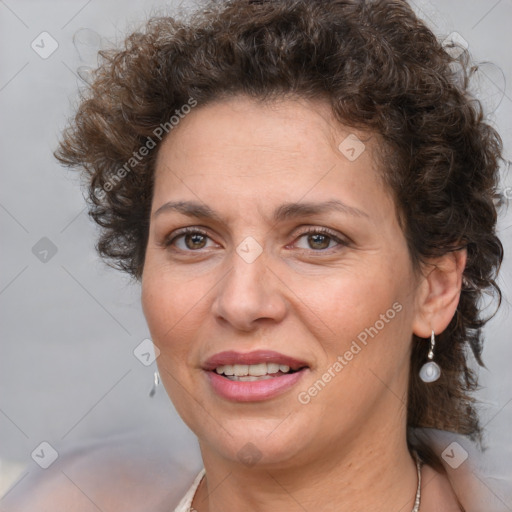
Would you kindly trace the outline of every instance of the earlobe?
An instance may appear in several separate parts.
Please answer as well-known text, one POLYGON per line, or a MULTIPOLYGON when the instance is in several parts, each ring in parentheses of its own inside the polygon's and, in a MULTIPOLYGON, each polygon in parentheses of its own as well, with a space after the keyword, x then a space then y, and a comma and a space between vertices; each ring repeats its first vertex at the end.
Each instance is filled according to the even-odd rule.
POLYGON ((413 325, 413 332, 418 336, 424 338, 430 337, 433 329, 437 335, 444 331, 455 314, 459 301, 462 282, 462 275, 466 264, 467 254, 466 248, 449 252, 439 258, 432 260, 423 266, 422 272, 423 274, 417 290, 416 313, 413 325))

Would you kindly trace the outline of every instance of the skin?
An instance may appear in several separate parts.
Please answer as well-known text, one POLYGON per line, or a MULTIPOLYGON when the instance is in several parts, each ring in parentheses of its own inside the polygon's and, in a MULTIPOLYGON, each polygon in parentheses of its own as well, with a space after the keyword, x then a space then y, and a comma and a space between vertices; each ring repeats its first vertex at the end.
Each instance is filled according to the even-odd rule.
MULTIPOLYGON (((160 351, 157 361, 162 381, 179 414, 198 437, 206 473, 192 505, 198 512, 338 510, 411 511, 417 484, 416 467, 406 445, 406 397, 412 334, 429 338, 432 328, 438 334, 448 326, 458 303, 465 252, 451 253, 418 271, 413 268, 406 241, 397 220, 393 198, 381 179, 382 165, 377 157, 378 137, 339 125, 324 102, 290 98, 262 104, 241 96, 194 108, 166 138, 159 150, 145 264, 142 279, 142 305, 154 343, 160 351), (208 357, 225 350, 247 352, 268 348, 307 362, 309 369, 298 385, 278 397, 255 403, 234 403, 215 395, 201 366, 208 357), (307 405, 299 402, 296 395, 312 386, 365 329, 373 325, 397 302, 402 308, 307 405), (336 198, 361 213, 333 211, 272 222, 273 210, 287 202, 324 202, 336 198), (190 217, 171 209, 158 210, 168 201, 195 201, 214 210, 220 219, 190 217), (352 132, 365 143, 365 151, 352 162, 337 147, 352 132), (261 245, 262 253, 250 264, 235 249, 250 235, 261 245), (253 465, 244 464, 238 452, 250 442, 261 458, 253 465), (187 226, 200 228, 207 236, 182 236, 165 245, 179 229, 187 226), (309 233, 313 228, 330 228, 343 243, 309 233)), ((445 478, 425 466, 421 512, 456 509, 454 494, 445 478)))

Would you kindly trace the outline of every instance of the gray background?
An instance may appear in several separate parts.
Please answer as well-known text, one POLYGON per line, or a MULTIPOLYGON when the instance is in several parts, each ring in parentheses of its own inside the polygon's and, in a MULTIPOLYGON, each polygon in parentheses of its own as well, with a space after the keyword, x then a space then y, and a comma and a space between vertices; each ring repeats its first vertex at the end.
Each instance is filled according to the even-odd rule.
MULTIPOLYGON (((2 238, 0 289, 1 324, 0 383, 0 496, 17 479, 38 470, 30 454, 44 440, 59 450, 122 432, 135 432, 139 437, 155 431, 177 455, 182 447, 195 447, 195 439, 178 417, 161 387, 153 399, 147 398, 156 364, 146 367, 135 358, 132 350, 149 335, 140 307, 139 288, 121 274, 106 267, 94 253, 96 229, 87 217, 77 175, 60 167, 52 157, 59 135, 78 98, 78 89, 83 83, 76 74, 78 68, 94 65, 98 33, 105 44, 117 42, 150 15, 163 11, 175 12, 178 3, 150 0, 78 1, 0 0, 0 167, 2 175, 0 194, 0 222, 2 238), (42 31, 47 31, 60 45, 53 54, 44 60, 30 46, 42 31), (33 253, 33 248, 44 236, 53 242, 58 252, 43 262, 33 253)), ((468 43, 470 53, 477 62, 485 62, 475 82, 489 111, 489 118, 504 137, 506 159, 511 159, 512 125, 512 71, 510 21, 512 17, 512 0, 418 1, 412 5, 442 39, 456 30, 468 43)), ((487 425, 487 451, 480 461, 483 482, 501 502, 506 502, 506 482, 512 482, 512 389, 509 302, 511 296, 511 217, 505 211, 499 224, 507 256, 499 282, 505 294, 504 307, 486 328, 487 340, 484 355, 487 368, 480 372, 483 423, 487 425)), ((196 448, 187 463, 194 468, 199 462, 196 448)), ((512 184, 504 168, 504 188, 512 184)))

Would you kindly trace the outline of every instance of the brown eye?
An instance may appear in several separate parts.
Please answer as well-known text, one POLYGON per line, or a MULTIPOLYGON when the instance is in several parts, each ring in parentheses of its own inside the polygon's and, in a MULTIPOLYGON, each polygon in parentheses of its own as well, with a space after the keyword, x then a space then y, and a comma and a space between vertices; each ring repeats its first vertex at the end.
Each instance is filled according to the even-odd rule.
POLYGON ((167 248, 175 248, 181 251, 186 252, 198 251, 199 250, 210 247, 213 242, 211 240, 207 233, 195 228, 185 228, 174 233, 165 241, 164 246, 167 248))
POLYGON ((192 250, 197 249, 201 249, 206 245, 206 241, 207 237, 205 235, 198 233, 193 234, 188 234, 184 235, 184 241, 187 248, 192 250))
POLYGON ((320 252, 324 251, 326 252, 331 249, 338 249, 347 246, 349 243, 334 232, 332 232, 326 228, 315 228, 300 234, 295 245, 298 249, 312 250, 315 252, 320 252))
POLYGON ((331 241, 331 237, 321 234, 316 233, 308 236, 308 242, 311 248, 320 250, 328 248, 331 241))

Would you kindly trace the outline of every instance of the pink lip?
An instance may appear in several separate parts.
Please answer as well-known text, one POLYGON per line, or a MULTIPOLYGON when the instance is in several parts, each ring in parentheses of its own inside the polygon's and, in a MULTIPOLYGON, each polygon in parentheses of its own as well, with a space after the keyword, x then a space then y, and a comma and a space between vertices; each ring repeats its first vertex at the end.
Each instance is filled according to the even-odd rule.
POLYGON ((274 351, 262 350, 257 350, 247 353, 241 353, 234 351, 227 351, 218 353, 208 359, 203 365, 203 369, 207 371, 212 371, 219 366, 239 364, 244 364, 248 365, 262 363, 274 363, 289 366, 292 370, 297 370, 303 367, 308 366, 307 363, 279 353, 274 351))
POLYGON ((304 369, 291 374, 285 374, 278 377, 273 377, 269 379, 251 382, 245 381, 232 381, 212 371, 206 373, 213 390, 222 397, 226 399, 241 402, 263 401, 274 397, 285 392, 296 384, 308 370, 304 369))
POLYGON ((283 393, 295 385, 309 369, 306 363, 273 351, 260 350, 247 353, 240 353, 233 351, 229 351, 218 353, 207 360, 203 367, 213 389, 217 394, 226 399, 240 402, 263 401, 274 397, 283 393), (214 371, 218 366, 241 364, 257 364, 262 362, 273 363, 289 366, 297 372, 290 374, 286 374, 259 381, 232 381, 214 371))

